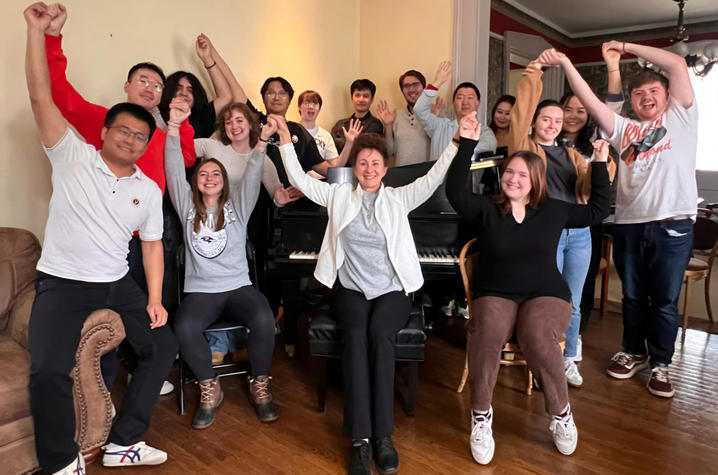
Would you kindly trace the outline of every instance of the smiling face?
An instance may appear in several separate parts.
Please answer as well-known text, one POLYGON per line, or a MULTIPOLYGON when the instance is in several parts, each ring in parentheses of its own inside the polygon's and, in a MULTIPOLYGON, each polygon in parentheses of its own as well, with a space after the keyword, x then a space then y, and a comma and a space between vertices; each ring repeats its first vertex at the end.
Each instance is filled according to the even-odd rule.
POLYGON ((221 169, 217 164, 211 161, 208 161, 200 166, 197 175, 197 189, 203 197, 213 197, 220 198, 224 186, 224 182, 221 169))
POLYGON ((387 168, 384 162, 384 158, 377 150, 367 148, 358 152, 353 169, 354 174, 357 178, 362 189, 367 192, 374 193, 380 189, 381 185, 381 181, 387 172, 387 168))
POLYGON ((281 82, 277 81, 271 81, 269 84, 263 98, 265 106, 268 113, 284 116, 288 109, 290 102, 289 92, 284 89, 281 82))
POLYGON ((529 194, 532 189, 529 170, 525 160, 517 156, 507 164, 501 176, 501 187, 502 191, 508 198, 511 202, 527 202, 529 194))
POLYGON ((554 141, 562 129, 564 114, 562 108, 558 106, 546 106, 539 111, 533 124, 534 132, 534 140, 540 144, 545 145, 551 145, 554 141))
POLYGON ((231 110, 231 115, 224 121, 225 133, 231 142, 237 144, 249 139, 251 125, 242 112, 235 110, 231 110))
POLYGON ((583 105, 576 96, 571 96, 563 106, 564 117, 563 124, 563 131, 569 134, 576 134, 585 126, 588 121, 588 113, 583 105))
POLYGON ((354 108, 356 114, 360 115, 364 115, 368 112, 373 101, 373 97, 371 91, 367 89, 363 90, 355 90, 352 94, 352 100, 354 108))
POLYGON ((193 87, 189 81, 186 77, 181 77, 178 82, 174 97, 176 98, 178 97, 183 99, 189 104, 190 110, 194 103, 194 94, 193 87))
POLYGON ((462 87, 457 90, 453 100, 453 104, 456 117, 458 122, 463 116, 478 110, 480 102, 476 93, 475 90, 469 87, 462 87))
POLYGON ((163 83, 162 78, 154 71, 149 69, 141 68, 134 72, 130 80, 125 83, 124 90, 127 96, 127 102, 139 105, 148 110, 156 107, 159 103, 162 95, 163 83))
POLYGON ((147 144, 147 138, 150 132, 150 128, 147 123, 127 113, 120 113, 108 128, 102 128, 102 137, 103 143, 101 151, 103 157, 114 163, 125 166, 134 164, 142 155, 145 151, 147 144), (145 140, 141 139, 143 136, 145 140))
POLYGON ((509 102, 500 102, 496 107, 493 117, 494 124, 500 129, 504 129, 509 127, 510 122, 510 118, 512 106, 509 102))
POLYGON ((411 75, 407 75, 402 81, 401 90, 404 97, 409 105, 413 106, 416 102, 424 89, 421 82, 416 77, 411 75))
POLYGON ((631 92, 631 103, 633 110, 642 121, 651 121, 656 119, 661 116, 667 107, 668 97, 668 92, 662 83, 658 81, 653 81, 634 88, 631 92))

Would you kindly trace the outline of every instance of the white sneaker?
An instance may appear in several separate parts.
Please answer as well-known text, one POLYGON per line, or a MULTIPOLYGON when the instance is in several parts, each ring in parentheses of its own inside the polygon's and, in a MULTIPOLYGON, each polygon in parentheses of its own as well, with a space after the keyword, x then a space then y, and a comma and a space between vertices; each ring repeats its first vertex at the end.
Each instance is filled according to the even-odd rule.
POLYGON ((472 455, 476 462, 483 465, 489 464, 493 457, 495 448, 495 443, 492 434, 492 423, 493 411, 491 407, 486 416, 477 416, 472 413, 471 420, 471 427, 470 444, 472 455))
POLYGON ((54 472, 53 475, 86 475, 85 462, 82 454, 78 454, 77 458, 74 460, 67 466, 58 471, 54 472))
POLYGON ((167 453, 147 445, 144 441, 128 446, 120 446, 114 443, 110 443, 104 446, 104 454, 102 460, 103 466, 108 467, 128 466, 149 465, 158 465, 164 463, 167 459, 167 453))
POLYGON ((453 299, 449 301, 447 305, 442 306, 440 310, 447 317, 451 317, 453 314, 453 312, 456 307, 455 301, 453 299))
POLYGON ((583 384, 583 379, 574 361, 569 358, 565 358, 564 361, 566 378, 569 385, 575 387, 579 387, 583 384))
POLYGON ((574 362, 581 362, 582 360, 582 340, 580 334, 577 341, 576 356, 573 358, 574 362))
POLYGON ((160 395, 166 395, 172 393, 174 389, 174 385, 168 381, 165 380, 162 386, 160 391, 160 395))
POLYGON ((554 443, 559 452, 565 455, 570 455, 575 451, 578 440, 578 435, 576 426, 574 422, 570 407, 568 412, 565 417, 553 416, 551 423, 549 428, 553 436, 554 443))

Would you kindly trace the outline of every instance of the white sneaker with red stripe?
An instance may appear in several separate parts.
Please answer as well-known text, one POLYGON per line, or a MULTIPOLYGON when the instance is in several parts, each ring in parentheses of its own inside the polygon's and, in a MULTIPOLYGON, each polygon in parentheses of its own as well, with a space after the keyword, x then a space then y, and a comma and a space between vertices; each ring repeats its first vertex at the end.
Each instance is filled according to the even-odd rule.
POLYGON ((143 440, 129 446, 122 446, 112 443, 107 444, 103 447, 104 451, 102 462, 105 467, 131 466, 148 465, 158 465, 164 463, 167 459, 167 453, 147 445, 143 440))
POLYGON ((51 475, 86 475, 84 457, 80 454, 78 454, 77 458, 74 460, 67 466, 58 471, 55 472, 51 475))

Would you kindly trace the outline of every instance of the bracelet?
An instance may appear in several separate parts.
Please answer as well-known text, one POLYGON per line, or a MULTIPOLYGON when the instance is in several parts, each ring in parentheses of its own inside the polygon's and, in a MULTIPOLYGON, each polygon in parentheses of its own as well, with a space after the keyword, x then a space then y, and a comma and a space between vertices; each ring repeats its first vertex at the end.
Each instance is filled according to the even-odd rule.
POLYGON ((212 65, 208 66, 206 66, 204 67, 208 70, 216 66, 217 64, 216 60, 212 65))
POLYGON ((624 42, 622 42, 622 54, 625 54, 626 52, 625 47, 626 43, 624 42))
POLYGON ((619 71, 619 69, 617 69, 609 70, 611 69, 607 70, 608 73, 615 72, 619 71))
POLYGON ((168 120, 167 125, 173 127, 180 128, 181 124, 170 121, 169 122, 168 120))
POLYGON ((259 139, 259 141, 263 142, 268 144, 270 142, 269 139, 265 139, 260 136, 259 139))

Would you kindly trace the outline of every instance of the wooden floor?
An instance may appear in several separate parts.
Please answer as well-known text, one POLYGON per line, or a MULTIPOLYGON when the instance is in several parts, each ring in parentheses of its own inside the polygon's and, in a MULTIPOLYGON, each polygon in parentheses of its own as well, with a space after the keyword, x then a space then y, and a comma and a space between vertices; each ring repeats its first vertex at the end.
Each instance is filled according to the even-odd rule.
MULTIPOLYGON (((595 317, 583 337, 583 387, 569 392, 579 434, 579 445, 573 456, 561 456, 553 447, 541 392, 529 397, 521 392, 523 371, 519 368, 502 368, 494 396, 494 431, 496 450, 494 459, 489 466, 478 466, 471 457, 468 444, 470 407, 468 387, 462 395, 454 392, 463 366, 463 350, 431 335, 421 368, 416 418, 407 418, 397 404, 394 439, 400 457, 401 473, 408 474, 450 474, 473 473, 513 474, 697 474, 718 473, 718 335, 707 333, 708 324, 696 323, 702 330, 688 330, 685 347, 677 343, 672 374, 677 394, 671 401, 654 397, 645 390, 647 371, 626 382, 608 378, 604 372, 608 359, 619 347, 621 331, 620 315, 610 314, 603 318, 595 317)), ((340 388, 330 387, 325 414, 317 413, 312 363, 304 348, 300 346, 298 358, 290 359, 277 346, 273 367, 275 400, 280 407, 280 419, 272 424, 259 424, 247 400, 246 379, 238 377, 224 378, 225 399, 214 425, 200 432, 189 427, 197 398, 197 387, 188 386, 188 414, 178 416, 176 395, 162 396, 145 440, 169 453, 166 464, 126 473, 170 474, 197 473, 226 474, 333 474, 344 473, 349 443, 340 436, 342 399, 340 388)), ((104 469, 97 463, 89 468, 89 474, 115 474, 117 469, 104 469)), ((118 403, 124 387, 117 387, 114 396, 118 403)))

